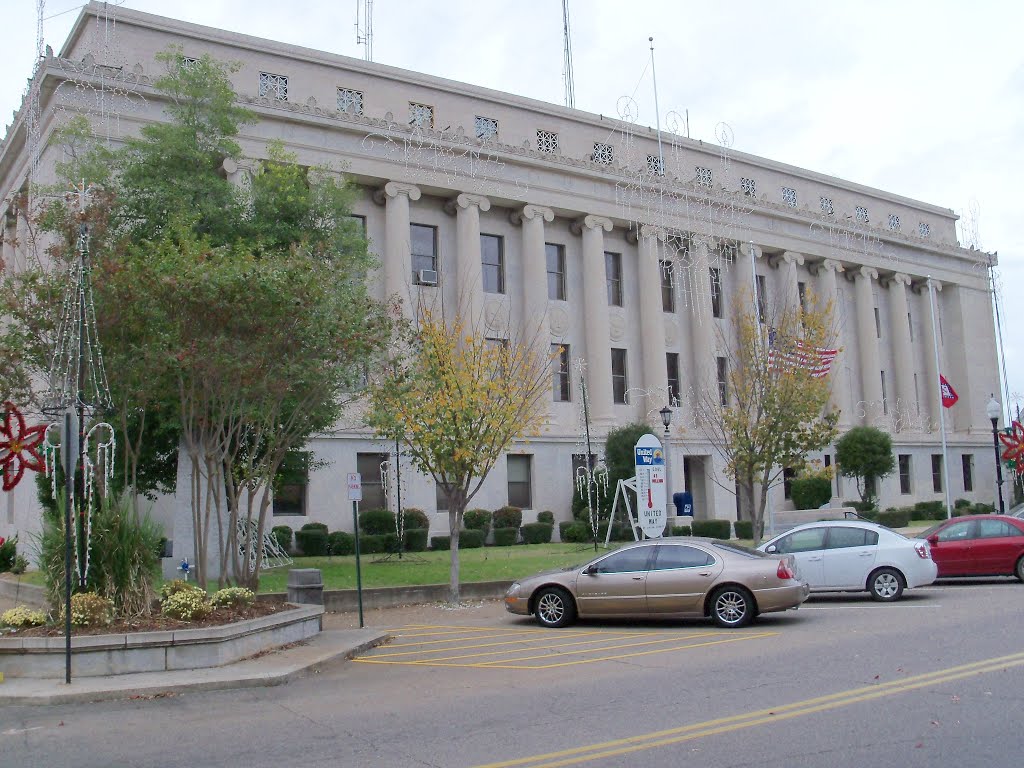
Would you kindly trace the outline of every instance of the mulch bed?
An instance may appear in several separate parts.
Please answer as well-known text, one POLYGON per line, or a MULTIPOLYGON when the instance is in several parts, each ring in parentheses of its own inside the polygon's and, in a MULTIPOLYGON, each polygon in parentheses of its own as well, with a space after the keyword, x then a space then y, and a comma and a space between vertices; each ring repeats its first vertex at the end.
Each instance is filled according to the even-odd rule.
MULTIPOLYGON (((217 609, 203 620, 184 621, 165 616, 157 613, 151 616, 116 620, 106 627, 72 627, 72 636, 116 634, 190 629, 224 625, 290 610, 292 607, 284 604, 257 601, 251 605, 233 608, 226 607, 217 609)), ((60 626, 47 626, 19 629, 9 634, 15 634, 19 637, 64 637, 64 627, 61 622, 60 626)), ((1 636, 10 636, 6 629, 1 636)))

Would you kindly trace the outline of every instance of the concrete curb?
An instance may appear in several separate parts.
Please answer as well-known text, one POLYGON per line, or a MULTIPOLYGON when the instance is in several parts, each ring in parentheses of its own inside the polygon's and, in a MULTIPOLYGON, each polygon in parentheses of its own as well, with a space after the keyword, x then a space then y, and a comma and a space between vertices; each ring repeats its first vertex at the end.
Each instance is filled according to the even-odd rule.
MULTIPOLYGON (((450 586, 446 584, 410 586, 375 588, 363 588, 362 593, 364 610, 369 610, 439 602, 447 602, 450 586)), ((460 600, 501 599, 513 581, 471 582, 460 584, 460 600)), ((326 611, 334 613, 346 613, 358 611, 358 591, 353 589, 347 590, 324 590, 323 595, 324 607, 326 611)), ((258 599, 273 602, 285 602, 287 593, 260 593, 258 599)))

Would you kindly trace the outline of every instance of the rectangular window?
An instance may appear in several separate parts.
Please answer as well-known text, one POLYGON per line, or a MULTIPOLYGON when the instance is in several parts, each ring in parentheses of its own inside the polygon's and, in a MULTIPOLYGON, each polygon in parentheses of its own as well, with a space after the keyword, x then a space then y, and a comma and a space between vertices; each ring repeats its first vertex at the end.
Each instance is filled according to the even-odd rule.
POLYGON ((613 390, 613 402, 619 404, 625 404, 627 401, 626 397, 627 383, 627 367, 626 350, 619 348, 611 348, 611 367, 613 390))
POLYGON ((273 487, 273 515, 305 516, 307 511, 308 475, 310 453, 302 451, 290 451, 285 456, 278 470, 273 487))
POLYGON ((793 481, 796 477, 796 470, 786 466, 783 470, 783 482, 784 498, 788 500, 792 498, 792 485, 793 481))
POLYGON ((532 474, 531 469, 532 455, 507 455, 508 505, 523 509, 532 508, 532 474))
POLYGON ((669 261, 659 261, 659 268, 661 279, 661 287, 663 311, 673 313, 676 311, 672 263, 669 261))
POLYGON ((722 286, 721 269, 712 267, 710 272, 711 301, 713 318, 723 318, 722 307, 722 286))
POLYGON ((497 138, 498 130, 498 120, 488 117, 476 116, 474 121, 475 135, 478 140, 485 141, 497 138))
POLYGON ((346 88, 338 87, 336 92, 337 100, 337 109, 341 112, 346 112, 357 115, 363 115, 363 93, 356 90, 346 88))
POLYGON ((757 305, 758 316, 760 323, 764 324, 767 320, 767 308, 768 304, 767 293, 767 284, 765 275, 756 275, 757 305))
POLYGON ((606 277, 608 302, 609 306, 623 306, 622 285, 622 267, 621 254, 609 252, 605 252, 606 277))
POLYGON ((434 127, 434 108, 429 105, 409 102, 409 125, 417 128, 426 129, 430 129, 434 127))
POLYGON ((962 454, 962 461, 963 483, 965 493, 966 492, 973 492, 973 454, 962 454))
POLYGON ((911 472, 911 455, 901 453, 898 457, 900 490, 901 494, 908 495, 912 493, 911 472))
POLYGON ((352 220, 359 234, 365 239, 367 231, 366 217, 361 215, 352 214, 348 218, 352 220))
POLYGON ((888 414, 888 403, 885 371, 880 371, 882 404, 883 414, 888 414))
POLYGON ((943 492, 943 479, 942 454, 932 454, 931 459, 931 463, 933 487, 933 491, 937 493, 943 492))
POLYGON ((259 72, 259 96, 272 98, 277 100, 284 101, 288 100, 288 77, 264 72, 259 72))
POLYGON ((669 400, 674 405, 678 405, 679 401, 680 385, 680 378, 679 357, 679 353, 666 353, 667 376, 667 380, 669 392, 669 400))
POLYGON ((807 301, 807 284, 802 281, 798 281, 798 299, 801 312, 806 313, 808 312, 807 301))
POLYGON ((381 453, 357 453, 357 465, 356 469, 360 476, 363 497, 360 505, 363 510, 378 509, 387 509, 389 505, 385 495, 382 477, 382 464, 389 460, 389 455, 381 453))
POLYGON ((435 507, 437 512, 444 512, 448 511, 448 499, 441 485, 435 482, 435 507))
POLYGON ((484 292, 501 294, 505 293, 504 259, 503 248, 503 237, 487 234, 480 234, 481 249, 483 288, 484 292))
POLYGON ((717 371, 717 381, 720 404, 722 406, 728 406, 729 400, 727 359, 724 357, 716 357, 717 371))
POLYGON ((437 227, 415 224, 410 224, 410 235, 412 271, 412 279, 414 284, 437 284, 437 227))
POLYGON ((557 402, 570 402, 570 346, 562 344, 552 344, 551 349, 553 368, 553 400, 557 402))
POLYGON ((547 267, 548 299, 553 300, 566 300, 565 266, 565 246, 560 244, 546 243, 545 248, 547 267))

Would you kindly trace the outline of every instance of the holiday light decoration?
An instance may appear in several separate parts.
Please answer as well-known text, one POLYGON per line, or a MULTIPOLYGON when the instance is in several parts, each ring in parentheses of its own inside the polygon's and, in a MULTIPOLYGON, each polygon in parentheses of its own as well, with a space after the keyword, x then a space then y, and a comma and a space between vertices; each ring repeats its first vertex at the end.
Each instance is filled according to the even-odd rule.
POLYGON ((27 469, 37 472, 45 471, 45 463, 38 447, 43 443, 47 426, 46 424, 28 427, 20 410, 10 401, 4 403, 4 417, 0 427, 0 470, 2 470, 2 489, 8 492, 18 485, 27 469))

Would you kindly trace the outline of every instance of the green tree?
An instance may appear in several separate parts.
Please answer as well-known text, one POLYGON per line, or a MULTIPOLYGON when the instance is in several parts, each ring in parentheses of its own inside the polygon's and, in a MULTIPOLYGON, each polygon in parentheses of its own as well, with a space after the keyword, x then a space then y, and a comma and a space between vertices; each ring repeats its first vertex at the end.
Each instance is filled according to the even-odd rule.
POLYGON ((841 475, 854 478, 862 503, 874 505, 877 492, 877 481, 893 472, 895 468, 895 458, 892 451, 892 444, 890 435, 875 427, 863 426, 850 429, 836 442, 836 462, 841 475))
POLYGON ((451 542, 450 599, 453 603, 459 600, 459 538, 467 505, 479 490, 493 466, 515 438, 537 433, 544 421, 550 384, 550 361, 536 340, 510 337, 507 343, 496 344, 471 330, 460 316, 448 324, 427 310, 421 310, 408 355, 385 370, 371 382, 368 424, 382 437, 390 441, 400 440, 409 445, 406 454, 420 471, 433 477, 447 499, 451 542))
MULTIPOLYGON (((593 512, 596 516, 590 515, 588 521, 595 539, 598 534, 594 531, 603 523, 609 520, 616 490, 619 481, 631 479, 635 474, 635 445, 641 436, 653 432, 650 426, 639 422, 634 422, 609 431, 605 441, 604 461, 607 472, 607 493, 598 498, 593 512)), ((577 487, 574 489, 573 506, 574 516, 582 518, 587 508, 587 495, 577 487)), ((635 493, 625 488, 625 491, 635 497, 635 493)))
POLYGON ((807 453, 827 446, 835 436, 839 412, 825 413, 830 390, 829 376, 816 376, 813 369, 820 362, 817 351, 834 345, 831 305, 816 309, 813 296, 806 297, 805 308, 784 303, 772 306, 763 305, 764 317, 755 309, 748 293, 740 291, 732 308, 733 333, 718 332, 718 349, 725 353, 726 374, 722 390, 706 375, 695 398, 698 423, 702 431, 726 462, 727 477, 736 481, 742 514, 753 521, 755 542, 762 538, 769 487, 781 480, 785 466, 803 465, 807 453))

